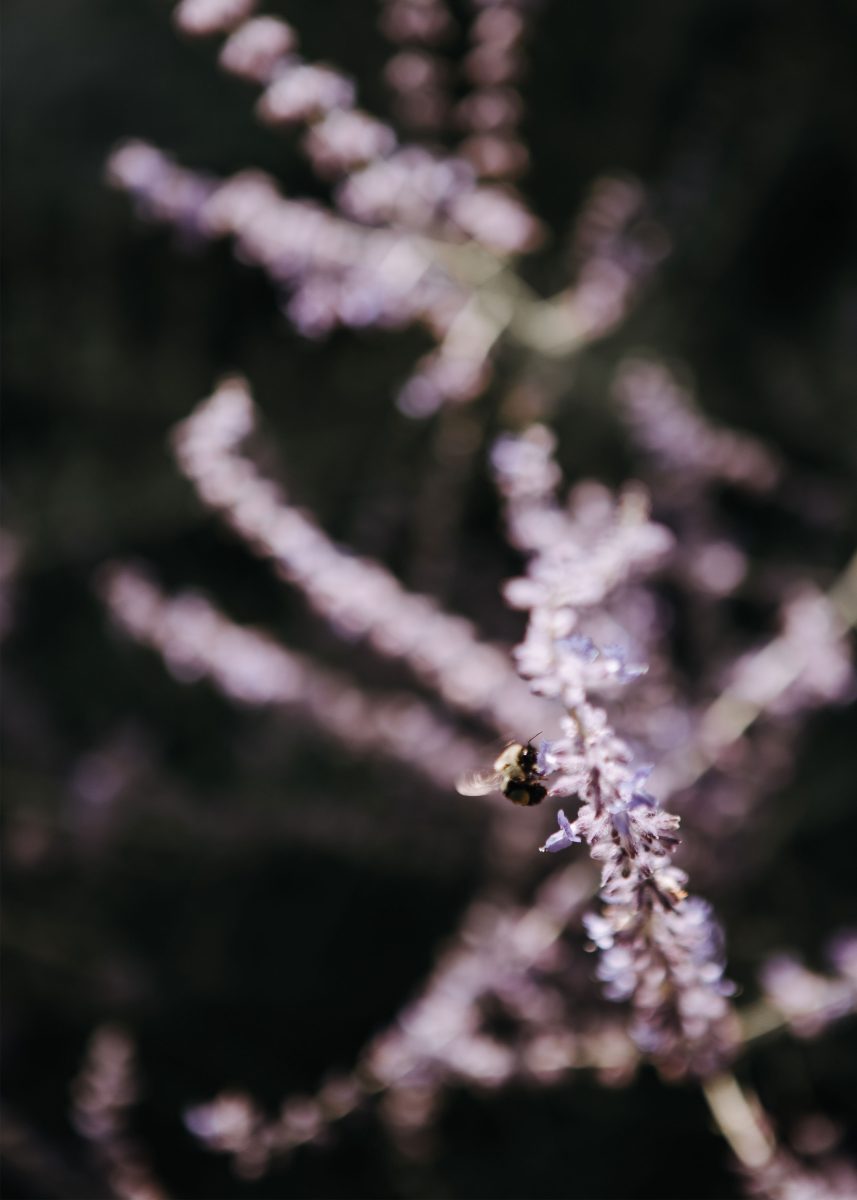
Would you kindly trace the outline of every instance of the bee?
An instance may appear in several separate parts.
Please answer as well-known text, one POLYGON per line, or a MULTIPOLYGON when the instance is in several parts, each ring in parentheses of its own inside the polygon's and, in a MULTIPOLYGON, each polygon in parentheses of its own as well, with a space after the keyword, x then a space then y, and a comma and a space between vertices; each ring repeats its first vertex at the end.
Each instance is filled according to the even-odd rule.
POLYGON ((543 775, 538 763, 538 752, 533 748, 532 739, 525 745, 515 742, 508 744, 499 755, 491 768, 466 773, 456 784, 456 789, 461 795, 472 796, 484 795, 494 791, 499 791, 514 804, 522 806, 533 806, 541 802, 547 793, 547 788, 543 782, 543 775))

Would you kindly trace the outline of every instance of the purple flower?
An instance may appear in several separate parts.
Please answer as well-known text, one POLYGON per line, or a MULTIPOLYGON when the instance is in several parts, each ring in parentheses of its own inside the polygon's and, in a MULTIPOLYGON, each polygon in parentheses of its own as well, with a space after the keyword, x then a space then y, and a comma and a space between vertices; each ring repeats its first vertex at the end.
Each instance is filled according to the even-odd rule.
POLYGON ((571 824, 566 817, 563 811, 559 810, 557 815, 560 829, 549 837, 544 845, 539 848, 541 852, 554 853, 582 840, 574 832, 571 824))
POLYGON ((632 488, 615 504, 603 489, 578 489, 575 502, 561 509, 553 494, 556 471, 544 472, 552 486, 536 489, 526 468, 536 451, 549 459, 552 442, 538 430, 516 440, 506 437, 495 460, 500 485, 506 496, 511 539, 530 556, 527 574, 510 589, 514 605, 531 610, 524 642, 516 652, 516 663, 535 693, 558 699, 565 709, 560 736, 543 756, 551 774, 550 795, 578 795, 582 805, 574 823, 558 813, 559 828, 540 849, 551 854, 581 840, 588 844, 591 857, 601 865, 600 912, 589 917, 585 924, 599 957, 598 974, 610 999, 631 1002, 633 1037, 667 1074, 708 1073, 721 1067, 735 1047, 735 1024, 727 998, 732 986, 725 982, 721 933, 708 905, 686 893, 687 874, 672 865, 679 818, 661 809, 644 787, 651 768, 635 766, 631 747, 615 733, 606 711, 592 703, 592 694, 629 681, 646 670, 643 664, 629 665, 623 647, 613 644, 597 645, 580 630, 634 574, 656 563, 670 543, 669 534, 649 522, 646 498, 632 488))

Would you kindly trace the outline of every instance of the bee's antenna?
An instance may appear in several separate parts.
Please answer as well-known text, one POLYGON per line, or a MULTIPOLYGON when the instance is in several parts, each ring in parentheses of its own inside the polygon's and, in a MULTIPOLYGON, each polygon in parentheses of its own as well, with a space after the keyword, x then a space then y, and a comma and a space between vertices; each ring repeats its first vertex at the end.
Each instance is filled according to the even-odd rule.
POLYGON ((529 746, 536 737, 540 736, 543 731, 538 731, 537 734, 533 735, 528 739, 528 743, 527 743, 529 746))

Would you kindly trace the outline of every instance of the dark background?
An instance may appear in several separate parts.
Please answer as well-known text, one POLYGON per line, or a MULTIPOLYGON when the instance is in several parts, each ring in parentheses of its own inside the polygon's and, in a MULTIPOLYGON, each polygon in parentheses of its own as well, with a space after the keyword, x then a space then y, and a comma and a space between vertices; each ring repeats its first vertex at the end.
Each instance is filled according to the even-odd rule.
MULTIPOLYGON (((454 1092, 441 1118, 437 1160, 419 1169, 392 1156, 370 1112, 345 1123, 330 1146, 307 1148, 265 1181, 242 1183, 184 1132, 180 1111, 230 1085, 250 1088, 272 1111, 285 1093, 315 1087, 330 1067, 349 1068, 365 1040, 389 1021, 421 981, 485 873, 480 823, 402 772, 341 756, 296 717, 234 709, 204 684, 182 689, 155 657, 114 634, 92 590, 93 573, 110 556, 145 558, 169 586, 202 586, 235 620, 263 624, 293 645, 380 687, 405 680, 359 648, 343 647, 199 506, 171 463, 166 434, 227 369, 249 376, 291 487, 331 534, 478 621, 486 636, 514 639, 521 629, 499 600, 499 582, 513 570, 481 455, 461 491, 460 519, 437 563, 424 509, 432 485, 431 428, 398 415, 390 398, 427 342, 420 334, 337 334, 319 345, 299 339, 278 311, 273 288, 219 245, 187 250, 171 233, 142 226, 102 180, 106 154, 125 135, 151 139, 186 164, 223 174, 254 164, 277 174, 291 195, 326 195, 289 138, 253 123, 251 90, 216 71, 213 47, 176 38, 165 6, 152 0, 9 0, 5 23, 5 458, 3 522, 24 553, 5 659, 5 1100, 67 1178, 64 1192, 12 1166, 4 1193, 12 1200, 89 1193, 87 1151, 68 1122, 69 1085, 96 1024, 117 1019, 138 1037, 144 1092, 135 1125, 174 1197, 734 1196, 739 1189, 699 1093, 642 1075, 628 1090, 608 1091, 581 1075, 550 1091, 454 1092), (119 804, 95 812, 80 801, 74 782, 88 756, 120 745, 136 766, 119 804), (326 806, 359 814, 342 840, 320 835, 307 815, 326 806), (401 852, 416 805, 432 832, 426 854, 401 852)), ((607 397, 618 358, 640 347, 685 363, 707 411, 764 439, 827 500, 811 514, 793 506, 723 509, 757 564, 792 563, 826 586, 857 542, 854 483, 857 466, 857 281, 855 275, 857 8, 848 2, 655 0, 643 3, 544 3, 531 44, 525 134, 534 165, 522 188, 552 237, 523 270, 546 293, 565 283, 569 227, 595 175, 619 169, 641 178, 674 249, 622 329, 583 353, 564 385, 556 419, 566 471, 616 482, 635 470, 634 451, 607 397)), ((749 990, 763 955, 789 945, 818 962, 823 940, 857 918, 854 889, 854 709, 825 711, 810 721, 792 780, 767 799, 753 878, 715 898, 728 930, 731 975, 749 990)), ((786 1133, 802 1113, 826 1110, 845 1128, 853 1117, 855 1031, 847 1021, 814 1043, 777 1038, 749 1054, 743 1067, 786 1133)), ((386 53, 369 0, 295 0, 278 8, 301 33, 302 52, 355 74, 368 109, 385 114, 389 101, 377 75, 386 53)), ((477 406, 487 441, 502 380, 477 406)), ((750 604, 734 620, 749 637, 765 620, 750 604)))

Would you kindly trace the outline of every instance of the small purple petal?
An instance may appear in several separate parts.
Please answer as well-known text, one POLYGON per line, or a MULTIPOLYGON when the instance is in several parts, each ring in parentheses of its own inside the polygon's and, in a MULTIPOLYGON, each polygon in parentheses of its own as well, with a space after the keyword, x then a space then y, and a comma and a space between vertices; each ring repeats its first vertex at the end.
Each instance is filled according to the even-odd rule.
POLYGON ((561 809, 557 815, 560 829, 549 837, 544 846, 540 847, 541 852, 554 853, 582 840, 574 832, 570 823, 561 809))
POLYGON ((632 811, 637 807, 657 808, 657 801, 655 797, 644 791, 640 791, 633 794, 626 807, 628 811, 632 811))
POLYGON ((590 638, 580 634, 573 634, 560 640, 557 644, 561 647, 570 651, 580 658, 587 662, 594 662, 599 656, 599 651, 590 638))
POLYGON ((548 775, 552 769, 549 763, 548 758, 552 751, 554 745, 550 741, 545 740, 540 743, 537 751, 536 762, 536 770, 543 776, 548 775))
POLYGON ((630 832, 630 819, 627 811, 620 810, 611 814, 611 820, 614 828, 621 838, 628 839, 630 832))
POLYGON ((629 663, 626 649, 618 644, 610 644, 603 647, 602 652, 604 658, 618 665, 614 675, 619 682, 629 682, 647 673, 649 667, 643 663, 629 663))

